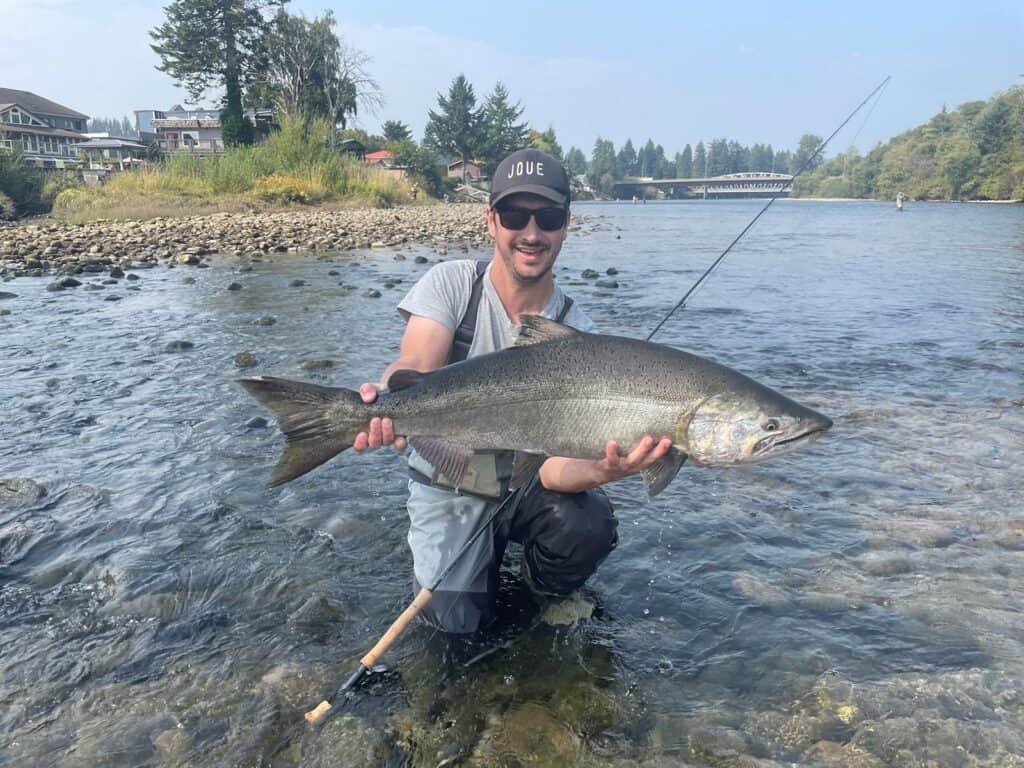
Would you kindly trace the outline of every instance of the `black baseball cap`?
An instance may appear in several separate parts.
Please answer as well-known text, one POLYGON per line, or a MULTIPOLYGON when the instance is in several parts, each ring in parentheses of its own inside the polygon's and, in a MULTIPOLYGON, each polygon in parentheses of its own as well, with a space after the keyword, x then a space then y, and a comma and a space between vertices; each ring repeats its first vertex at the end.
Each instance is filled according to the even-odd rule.
POLYGON ((568 206, 571 196, 568 177, 561 163, 554 157, 539 150, 530 148, 515 151, 501 162, 494 173, 490 198, 490 207, 494 208, 501 200, 511 195, 522 193, 535 194, 562 206, 568 206))

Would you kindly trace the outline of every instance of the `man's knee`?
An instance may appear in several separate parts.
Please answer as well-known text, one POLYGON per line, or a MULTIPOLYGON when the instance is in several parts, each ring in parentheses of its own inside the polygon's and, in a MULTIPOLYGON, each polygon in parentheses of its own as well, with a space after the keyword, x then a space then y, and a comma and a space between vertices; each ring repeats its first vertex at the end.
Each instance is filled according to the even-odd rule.
POLYGON ((533 580, 543 589, 558 593, 567 593, 582 586, 617 544, 617 523, 611 503, 603 491, 596 489, 585 493, 564 494, 541 490, 536 498, 530 500, 532 509, 524 510, 522 525, 515 538, 523 543, 526 560, 533 580))
MULTIPOLYGON (((493 595, 482 592, 466 592, 438 590, 433 593, 431 600, 420 612, 421 618, 429 625, 446 633, 464 635, 475 633, 485 629, 495 621, 495 601, 493 595)), ((413 594, 418 593, 420 586, 414 577, 413 594)))

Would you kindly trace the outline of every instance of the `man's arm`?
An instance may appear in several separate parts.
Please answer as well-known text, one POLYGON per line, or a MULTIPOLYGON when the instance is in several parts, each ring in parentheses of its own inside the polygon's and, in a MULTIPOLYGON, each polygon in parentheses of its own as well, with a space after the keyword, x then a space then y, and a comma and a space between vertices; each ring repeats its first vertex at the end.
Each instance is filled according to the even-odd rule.
MULTIPOLYGON (((385 388, 389 377, 397 370, 409 369, 424 372, 432 371, 444 366, 448 358, 455 335, 442 323, 417 315, 410 315, 401 342, 398 358, 384 369, 378 386, 368 382, 360 387, 359 391, 364 403, 371 403, 376 399, 379 389, 385 388)), ((360 453, 370 447, 375 449, 385 445, 394 445, 396 452, 404 451, 406 446, 405 438, 394 434, 391 418, 374 418, 371 422, 368 432, 362 432, 357 435, 353 448, 360 453)))
POLYGON ((666 455, 672 447, 672 441, 668 438, 657 440, 651 436, 646 436, 625 456, 619 456, 617 443, 611 440, 606 444, 605 458, 598 460, 590 460, 559 457, 551 457, 542 465, 539 473, 541 484, 548 490, 563 493, 578 493, 641 472, 666 455))

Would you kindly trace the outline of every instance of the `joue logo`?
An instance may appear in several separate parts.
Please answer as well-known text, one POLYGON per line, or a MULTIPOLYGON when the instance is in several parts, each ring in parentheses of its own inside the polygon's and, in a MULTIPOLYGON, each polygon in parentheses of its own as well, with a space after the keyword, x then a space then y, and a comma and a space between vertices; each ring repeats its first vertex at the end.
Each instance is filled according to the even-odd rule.
POLYGON ((524 175, 531 175, 544 176, 544 163, 533 161, 518 161, 510 167, 508 175, 509 179, 524 175))

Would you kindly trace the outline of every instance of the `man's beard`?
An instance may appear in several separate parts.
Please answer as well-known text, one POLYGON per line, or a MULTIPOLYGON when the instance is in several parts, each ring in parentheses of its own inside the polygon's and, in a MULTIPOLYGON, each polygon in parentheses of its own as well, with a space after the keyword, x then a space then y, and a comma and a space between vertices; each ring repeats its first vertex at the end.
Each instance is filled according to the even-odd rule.
POLYGON ((507 270, 518 284, 524 286, 529 286, 534 285, 542 281, 552 271, 556 259, 551 259, 543 270, 539 274, 533 275, 524 275, 518 272, 516 267, 514 254, 502 254, 502 256, 507 270))

